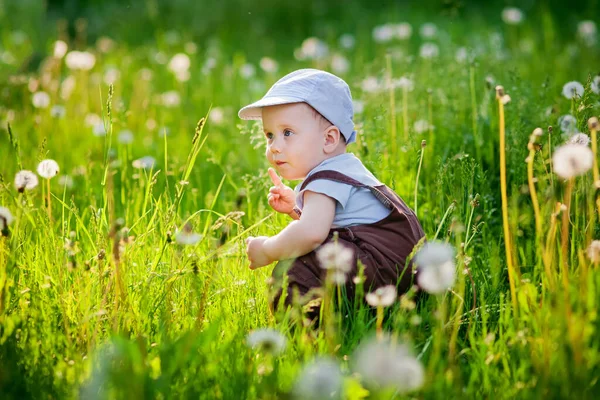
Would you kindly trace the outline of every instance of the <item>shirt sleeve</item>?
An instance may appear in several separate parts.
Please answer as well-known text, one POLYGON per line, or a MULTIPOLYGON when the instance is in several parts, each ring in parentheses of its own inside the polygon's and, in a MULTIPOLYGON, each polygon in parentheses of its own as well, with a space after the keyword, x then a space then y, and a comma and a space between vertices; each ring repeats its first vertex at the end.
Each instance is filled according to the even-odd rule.
POLYGON ((301 209, 303 208, 303 193, 308 190, 326 195, 332 198, 338 202, 343 209, 346 205, 353 189, 352 185, 347 184, 324 179, 318 179, 309 183, 303 190, 298 192, 300 185, 296 187, 297 194, 296 199, 297 206, 301 209))

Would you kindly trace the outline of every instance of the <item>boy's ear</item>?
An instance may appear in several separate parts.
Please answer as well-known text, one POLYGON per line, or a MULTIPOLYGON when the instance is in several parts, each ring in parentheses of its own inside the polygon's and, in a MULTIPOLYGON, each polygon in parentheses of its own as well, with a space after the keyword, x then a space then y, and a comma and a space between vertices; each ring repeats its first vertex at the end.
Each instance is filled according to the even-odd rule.
POLYGON ((323 148, 325 153, 328 154, 334 151, 337 147, 341 139, 341 133, 337 127, 332 125, 326 129, 324 133, 324 146, 323 148))

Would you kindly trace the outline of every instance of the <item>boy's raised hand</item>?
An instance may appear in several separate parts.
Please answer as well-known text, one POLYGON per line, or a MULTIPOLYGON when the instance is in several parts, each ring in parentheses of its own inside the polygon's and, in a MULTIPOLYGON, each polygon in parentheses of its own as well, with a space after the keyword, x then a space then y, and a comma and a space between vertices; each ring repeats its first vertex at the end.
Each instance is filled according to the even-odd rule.
POLYGON ((268 203, 275 211, 286 214, 290 214, 295 206, 295 191, 289 187, 284 185, 274 169, 269 167, 268 172, 272 181, 275 186, 270 188, 268 196, 268 203))

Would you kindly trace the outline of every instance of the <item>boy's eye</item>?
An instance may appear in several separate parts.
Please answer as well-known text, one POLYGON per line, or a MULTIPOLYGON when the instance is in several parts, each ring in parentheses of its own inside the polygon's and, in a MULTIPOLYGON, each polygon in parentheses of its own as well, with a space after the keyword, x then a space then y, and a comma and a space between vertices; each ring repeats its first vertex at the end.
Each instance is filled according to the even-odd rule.
POLYGON ((266 137, 269 141, 270 140, 273 138, 273 134, 269 132, 270 133, 266 133, 266 137))
POLYGON ((288 129, 285 129, 284 132, 284 136, 289 136, 294 133, 288 129))

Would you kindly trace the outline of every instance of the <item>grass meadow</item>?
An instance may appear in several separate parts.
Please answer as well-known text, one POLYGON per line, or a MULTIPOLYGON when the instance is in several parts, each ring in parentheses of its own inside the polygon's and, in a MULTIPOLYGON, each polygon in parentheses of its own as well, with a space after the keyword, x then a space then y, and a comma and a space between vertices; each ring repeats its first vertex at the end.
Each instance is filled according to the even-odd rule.
POLYGON ((68 25, 59 10, 38 2, 0 2, 0 304, 0 391, 3 398, 389 399, 394 398, 596 398, 600 393, 600 269, 600 213, 596 118, 600 113, 600 48, 596 1, 572 11, 539 1, 513 10, 501 2, 479 10, 477 3, 442 7, 352 4, 336 2, 307 9, 263 0, 253 8, 232 0, 202 6, 183 2, 136 2, 138 9, 89 3, 81 18, 68 25), (270 266, 251 272, 245 253, 245 237, 277 234, 291 219, 269 209, 265 139, 259 122, 239 120, 237 109, 260 98, 277 79, 296 68, 323 68, 344 78, 352 89, 359 142, 348 146, 380 180, 395 190, 418 215, 428 239, 452 245, 455 279, 448 289, 416 301, 413 290, 375 308, 361 302, 326 308, 320 327, 309 324, 300 305, 274 314, 268 309, 270 266), (15 177, 23 169, 33 173, 15 177))

